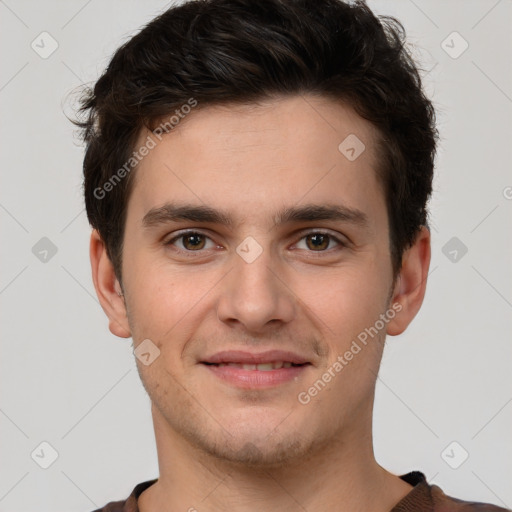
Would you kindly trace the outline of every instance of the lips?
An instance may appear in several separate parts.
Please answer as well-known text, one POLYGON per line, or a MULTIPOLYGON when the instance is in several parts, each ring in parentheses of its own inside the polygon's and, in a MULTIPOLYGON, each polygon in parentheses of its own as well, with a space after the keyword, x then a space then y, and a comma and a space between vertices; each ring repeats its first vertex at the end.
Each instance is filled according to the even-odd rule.
POLYGON ((270 388, 293 381, 305 372, 307 368, 312 366, 311 362, 299 354, 289 351, 272 350, 264 352, 255 353, 240 351, 225 351, 219 352, 201 361, 203 367, 210 371, 212 375, 232 386, 247 389, 261 389, 270 388))
POLYGON ((235 366, 247 370, 255 370, 268 371, 274 369, 287 368, 304 365, 310 363, 306 358, 294 352, 277 350, 268 351, 256 353, 241 351, 221 351, 201 361, 204 364, 222 366, 235 366))
POLYGON ((232 367, 247 370, 256 371, 254 370, 263 371, 270 371, 279 369, 284 368, 290 368, 293 366, 301 366, 292 363, 288 361, 272 361, 274 362, 262 363, 258 364, 226 363, 220 363, 215 365, 218 367, 232 367))

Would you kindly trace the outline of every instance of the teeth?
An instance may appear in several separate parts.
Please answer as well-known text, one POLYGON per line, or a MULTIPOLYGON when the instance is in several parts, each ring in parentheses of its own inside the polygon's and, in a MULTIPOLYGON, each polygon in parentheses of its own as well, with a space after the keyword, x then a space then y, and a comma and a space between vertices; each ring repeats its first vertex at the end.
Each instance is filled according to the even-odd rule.
POLYGON ((270 371, 274 369, 274 365, 271 363, 262 363, 264 364, 260 364, 256 365, 256 369, 260 371, 270 371))
POLYGON ((229 366, 245 370, 254 371, 256 370, 261 371, 269 371, 277 369, 286 368, 292 368, 292 362, 275 361, 275 362, 264 363, 258 364, 253 364, 227 363, 220 363, 216 366, 221 367, 229 366))

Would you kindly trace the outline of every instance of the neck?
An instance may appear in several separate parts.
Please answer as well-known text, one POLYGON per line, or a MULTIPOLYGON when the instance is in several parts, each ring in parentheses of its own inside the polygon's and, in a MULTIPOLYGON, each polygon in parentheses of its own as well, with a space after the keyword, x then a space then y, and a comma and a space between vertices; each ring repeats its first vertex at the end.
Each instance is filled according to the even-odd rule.
POLYGON ((359 512, 370 510, 377 512, 387 512, 411 490, 411 486, 382 468, 374 459, 371 426, 371 412, 363 429, 359 428, 350 434, 343 432, 343 439, 330 440, 329 445, 319 449, 305 459, 290 462, 284 467, 246 467, 215 458, 193 446, 171 429, 154 406, 153 417, 158 454, 160 475, 157 482, 141 494, 139 501, 139 512, 170 512, 176 510, 210 512, 225 512, 235 510, 239 512, 268 512, 277 510, 285 512, 337 510, 347 512, 359 512))

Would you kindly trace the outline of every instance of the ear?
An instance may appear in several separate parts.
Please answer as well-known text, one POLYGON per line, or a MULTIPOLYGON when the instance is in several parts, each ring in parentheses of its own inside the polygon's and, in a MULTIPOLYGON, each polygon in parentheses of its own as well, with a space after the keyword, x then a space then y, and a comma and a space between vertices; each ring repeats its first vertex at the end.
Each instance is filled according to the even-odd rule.
POLYGON ((115 335, 123 338, 127 338, 131 336, 122 289, 116 277, 112 263, 107 253, 105 245, 96 229, 92 231, 90 243, 90 258, 92 270, 92 276, 97 296, 103 309, 109 320, 109 329, 115 335))
POLYGON ((431 255, 430 233, 427 227, 422 227, 417 236, 414 243, 404 254, 402 258, 402 264, 400 272, 395 284, 391 304, 395 304, 394 308, 397 313, 393 319, 387 324, 387 334, 392 335, 397 335, 403 333, 419 310, 423 302, 426 286, 431 255), (399 304, 402 309, 397 309, 399 304))

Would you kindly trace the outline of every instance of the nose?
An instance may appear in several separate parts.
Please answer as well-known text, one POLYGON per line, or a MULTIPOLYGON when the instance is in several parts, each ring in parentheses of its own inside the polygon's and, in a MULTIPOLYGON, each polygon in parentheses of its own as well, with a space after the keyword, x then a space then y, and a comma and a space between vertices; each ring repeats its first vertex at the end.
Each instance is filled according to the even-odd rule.
POLYGON ((217 309, 218 318, 222 321, 229 324, 242 324, 246 330, 254 333, 263 332, 271 325, 273 328, 291 321, 295 317, 297 306, 297 300, 293 292, 288 286, 285 280, 285 275, 277 260, 272 261, 270 250, 265 249, 259 257, 251 262, 247 262, 237 254, 233 254, 233 262, 234 268, 228 273, 223 281, 217 309))

